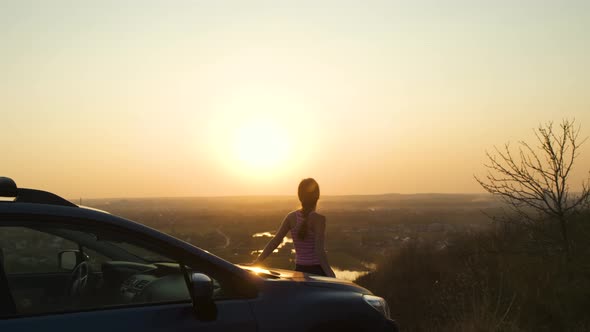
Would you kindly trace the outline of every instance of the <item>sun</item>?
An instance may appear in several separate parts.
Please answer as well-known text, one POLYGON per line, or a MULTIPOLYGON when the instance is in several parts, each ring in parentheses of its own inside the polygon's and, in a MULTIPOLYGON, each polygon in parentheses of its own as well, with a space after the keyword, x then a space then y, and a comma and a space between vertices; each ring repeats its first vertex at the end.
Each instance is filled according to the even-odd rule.
POLYGON ((266 181, 273 184, 297 173, 302 169, 310 167, 310 156, 316 151, 313 144, 319 138, 316 132, 312 114, 315 114, 315 107, 304 99, 284 91, 254 84, 253 86, 240 89, 227 94, 225 98, 214 104, 214 116, 208 119, 208 132, 198 138, 205 138, 208 143, 206 148, 218 163, 219 171, 232 176, 242 184, 253 180, 260 184, 266 181))
POLYGON ((234 151, 239 167, 248 172, 254 172, 275 173, 284 168, 288 158, 291 146, 287 131, 281 127, 278 121, 268 118, 256 118, 247 120, 238 126, 234 139, 234 151))

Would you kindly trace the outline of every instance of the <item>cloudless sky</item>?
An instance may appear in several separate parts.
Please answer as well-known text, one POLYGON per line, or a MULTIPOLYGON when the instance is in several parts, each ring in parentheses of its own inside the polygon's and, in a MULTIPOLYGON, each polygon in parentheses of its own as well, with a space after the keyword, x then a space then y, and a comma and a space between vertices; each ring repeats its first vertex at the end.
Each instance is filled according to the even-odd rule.
MULTIPOLYGON (((532 140, 532 128, 548 121, 575 118, 582 127, 583 136, 590 136, 590 1, 408 1, 54 1, 0 0, 0 175, 13 177, 20 186, 46 189, 68 197, 107 197, 294 194, 299 179, 311 176, 319 181, 324 194, 345 194, 445 192, 480 192, 472 176, 483 173, 485 150, 509 141, 532 140)), ((584 146, 573 181, 580 182, 590 169, 590 144, 584 146)))

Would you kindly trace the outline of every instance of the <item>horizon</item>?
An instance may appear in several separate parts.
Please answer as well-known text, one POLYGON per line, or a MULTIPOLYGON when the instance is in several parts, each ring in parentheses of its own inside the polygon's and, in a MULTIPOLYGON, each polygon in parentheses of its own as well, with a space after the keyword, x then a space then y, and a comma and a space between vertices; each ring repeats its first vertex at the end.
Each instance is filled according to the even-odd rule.
MULTIPOLYGON (((184 199, 217 198, 263 198, 270 197, 291 198, 295 200, 297 199, 296 194, 291 195, 287 194, 245 194, 243 195, 236 195, 200 196, 150 196, 108 197, 81 197, 77 198, 63 197, 70 201, 87 200, 127 199, 184 199)), ((320 201, 324 198, 351 197, 364 197, 387 196, 412 196, 429 195, 452 196, 488 196, 492 197, 493 195, 486 192, 460 193, 445 193, 425 192, 423 193, 379 193, 373 194, 369 193, 365 194, 334 194, 332 195, 328 194, 320 196, 320 201)))

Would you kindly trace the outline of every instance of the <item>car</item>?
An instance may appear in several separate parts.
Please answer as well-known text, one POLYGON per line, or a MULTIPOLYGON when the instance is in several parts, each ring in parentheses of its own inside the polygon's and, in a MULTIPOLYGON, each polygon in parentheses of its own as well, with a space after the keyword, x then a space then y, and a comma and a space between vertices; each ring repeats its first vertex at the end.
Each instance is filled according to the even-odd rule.
POLYGON ((352 282, 291 271, 235 265, 197 247, 144 225, 98 210, 77 205, 55 194, 40 190, 20 188, 9 178, 3 176, 0 180, 0 305, 0 331, 37 331, 44 330, 84 332, 155 331, 397 331, 398 327, 392 319, 386 301, 352 282))

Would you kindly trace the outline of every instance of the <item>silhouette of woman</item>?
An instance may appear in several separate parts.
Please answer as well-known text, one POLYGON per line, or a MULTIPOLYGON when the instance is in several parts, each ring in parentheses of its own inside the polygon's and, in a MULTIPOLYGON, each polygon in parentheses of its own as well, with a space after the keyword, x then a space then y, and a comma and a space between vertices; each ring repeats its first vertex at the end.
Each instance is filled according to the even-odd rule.
POLYGON ((289 213, 285 218, 275 236, 268 242, 263 251, 253 263, 254 264, 260 263, 274 251, 290 230, 296 253, 296 271, 325 276, 336 277, 328 262, 326 253, 324 248, 325 236, 326 218, 315 211, 320 194, 319 184, 313 178, 308 178, 301 181, 298 188, 298 196, 301 203, 301 209, 289 213))

